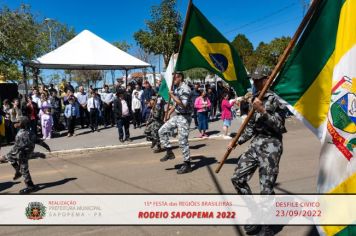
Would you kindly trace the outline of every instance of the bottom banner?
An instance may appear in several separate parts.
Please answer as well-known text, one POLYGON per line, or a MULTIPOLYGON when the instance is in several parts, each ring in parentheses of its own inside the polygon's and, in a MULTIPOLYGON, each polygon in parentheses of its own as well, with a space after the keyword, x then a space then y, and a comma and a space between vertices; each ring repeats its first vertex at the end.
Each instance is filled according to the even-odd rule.
POLYGON ((26 196, 20 195, 1 195, 0 200, 0 225, 133 225, 244 225, 248 224, 281 225, 351 225, 356 223, 356 195, 223 195, 30 195, 26 196))

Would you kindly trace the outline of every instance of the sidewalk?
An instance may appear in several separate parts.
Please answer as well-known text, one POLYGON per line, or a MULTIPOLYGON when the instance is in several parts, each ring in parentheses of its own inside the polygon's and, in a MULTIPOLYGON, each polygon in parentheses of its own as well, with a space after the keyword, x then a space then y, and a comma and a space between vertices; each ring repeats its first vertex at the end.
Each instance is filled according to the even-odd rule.
MULTIPOLYGON (((60 134, 63 136, 44 141, 50 146, 52 152, 65 151, 70 152, 68 151, 74 150, 79 151, 83 149, 88 149, 113 148, 122 148, 140 146, 149 145, 149 142, 147 142, 144 134, 144 127, 134 130, 132 125, 130 125, 130 131, 132 142, 121 143, 118 139, 118 132, 116 127, 112 127, 105 129, 103 127, 99 127, 100 132, 96 132, 92 133, 90 129, 79 129, 75 130, 75 136, 68 138, 65 130, 60 134)), ((223 139, 222 132, 222 121, 220 120, 209 123, 209 127, 208 134, 210 135, 209 139, 223 139)), ((189 137, 189 141, 199 140, 199 132, 197 129, 193 129, 194 125, 194 121, 192 121, 191 130, 189 137)), ((232 123, 229 132, 235 133, 241 124, 241 119, 237 117, 232 123)), ((293 118, 287 120, 287 130, 289 125, 296 126, 303 126, 293 118)), ((43 147, 36 145, 35 151, 40 152, 48 152, 43 147)), ((2 154, 6 153, 10 150, 11 146, 6 146, 1 149, 2 154)), ((171 140, 175 140, 179 137, 176 137, 171 140)))

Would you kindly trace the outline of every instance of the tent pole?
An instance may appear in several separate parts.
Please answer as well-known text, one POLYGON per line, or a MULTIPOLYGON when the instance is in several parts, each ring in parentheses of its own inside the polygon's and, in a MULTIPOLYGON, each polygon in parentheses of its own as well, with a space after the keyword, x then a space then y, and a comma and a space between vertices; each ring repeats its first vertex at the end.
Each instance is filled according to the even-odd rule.
POLYGON ((128 77, 128 69, 125 69, 126 78, 125 81, 125 86, 127 89, 128 77))
POLYGON ((152 66, 153 74, 153 79, 154 87, 156 90, 156 79, 155 66, 152 66))
POLYGON ((25 88, 25 92, 27 96, 28 93, 28 89, 27 80, 27 76, 26 67, 24 63, 23 66, 23 81, 25 88))
POLYGON ((39 84, 38 80, 39 78, 38 77, 39 73, 38 75, 38 70, 36 69, 34 69, 35 84, 35 87, 38 88, 39 84))

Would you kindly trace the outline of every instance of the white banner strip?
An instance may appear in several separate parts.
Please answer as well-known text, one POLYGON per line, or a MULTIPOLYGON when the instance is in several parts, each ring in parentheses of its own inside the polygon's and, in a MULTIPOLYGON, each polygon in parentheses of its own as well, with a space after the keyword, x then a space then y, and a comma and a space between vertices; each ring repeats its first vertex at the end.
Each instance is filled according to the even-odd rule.
POLYGON ((247 196, 241 195, 1 195, 0 200, 0 225, 31 225, 35 224, 46 225, 183 225, 232 225, 241 224, 294 225, 350 225, 356 223, 356 195, 277 195, 273 196, 261 195, 251 195, 247 196))

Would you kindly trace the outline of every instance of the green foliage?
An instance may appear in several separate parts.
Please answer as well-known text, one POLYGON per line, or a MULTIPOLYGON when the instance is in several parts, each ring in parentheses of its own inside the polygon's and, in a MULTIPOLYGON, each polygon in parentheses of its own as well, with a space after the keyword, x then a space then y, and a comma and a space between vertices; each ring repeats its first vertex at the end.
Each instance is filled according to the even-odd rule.
POLYGON ((238 34, 231 43, 237 51, 243 62, 245 62, 247 57, 252 55, 254 49, 252 44, 247 37, 243 34, 238 34))
POLYGON ((18 66, 36 58, 63 44, 75 36, 75 32, 73 28, 70 28, 54 20, 47 20, 39 21, 32 13, 29 5, 22 5, 17 9, 12 10, 5 6, 0 7, 0 72, 6 79, 13 80, 17 80, 21 78, 18 66))
POLYGON ((182 21, 180 15, 176 9, 176 0, 162 0, 161 4, 157 6, 152 6, 151 11, 151 20, 147 20, 146 23, 148 30, 143 30, 141 29, 134 34, 134 37, 138 45, 147 52, 155 54, 162 54, 164 59, 165 66, 167 66, 169 62, 170 57, 173 53, 178 52, 181 28, 182 28, 182 21))
POLYGON ((211 73, 207 70, 203 68, 193 68, 195 69, 191 69, 184 72, 185 76, 185 77, 189 77, 192 80, 198 80, 203 81, 208 74, 210 74, 211 73))
POLYGON ((18 81, 22 79, 22 74, 20 70, 18 69, 17 65, 13 64, 2 63, 0 60, 0 75, 3 75, 7 80, 14 81, 18 81))
POLYGON ((253 45, 247 37, 243 34, 238 34, 234 39, 232 42, 232 44, 237 51, 242 60, 243 63, 248 71, 250 71, 258 65, 254 56, 254 50, 253 45))
POLYGON ((125 41, 116 41, 112 43, 112 44, 121 50, 127 52, 131 49, 131 45, 125 41))
POLYGON ((76 36, 76 35, 75 31, 73 27, 70 27, 57 21, 52 19, 47 18, 37 24, 39 24, 39 39, 42 43, 44 47, 42 51, 44 52, 42 53, 47 53, 59 47, 76 36))
POLYGON ((255 54, 256 59, 257 57, 257 64, 259 65, 263 65, 268 66, 272 68, 276 65, 280 56, 281 56, 291 39, 290 37, 282 37, 280 38, 276 38, 269 43, 268 44, 261 42, 256 49, 255 54))
POLYGON ((73 75, 73 80, 77 82, 79 86, 80 85, 87 86, 89 87, 89 84, 94 84, 95 86, 97 82, 103 79, 104 76, 103 71, 99 70, 74 70, 76 71, 72 71, 73 75))
POLYGON ((258 66, 267 66, 273 68, 277 63, 279 58, 284 51, 291 39, 290 37, 284 37, 276 38, 269 43, 260 42, 255 51, 252 44, 244 34, 238 34, 232 42, 232 44, 236 49, 241 57, 246 68, 249 72, 253 72, 258 66))
POLYGON ((17 66, 18 62, 25 62, 39 55, 40 55, 41 47, 37 40, 38 25, 36 25, 33 15, 31 14, 29 6, 23 4, 21 7, 12 11, 6 7, 2 7, 0 10, 0 74, 4 75, 6 79, 17 79, 13 75, 19 73, 17 66))

